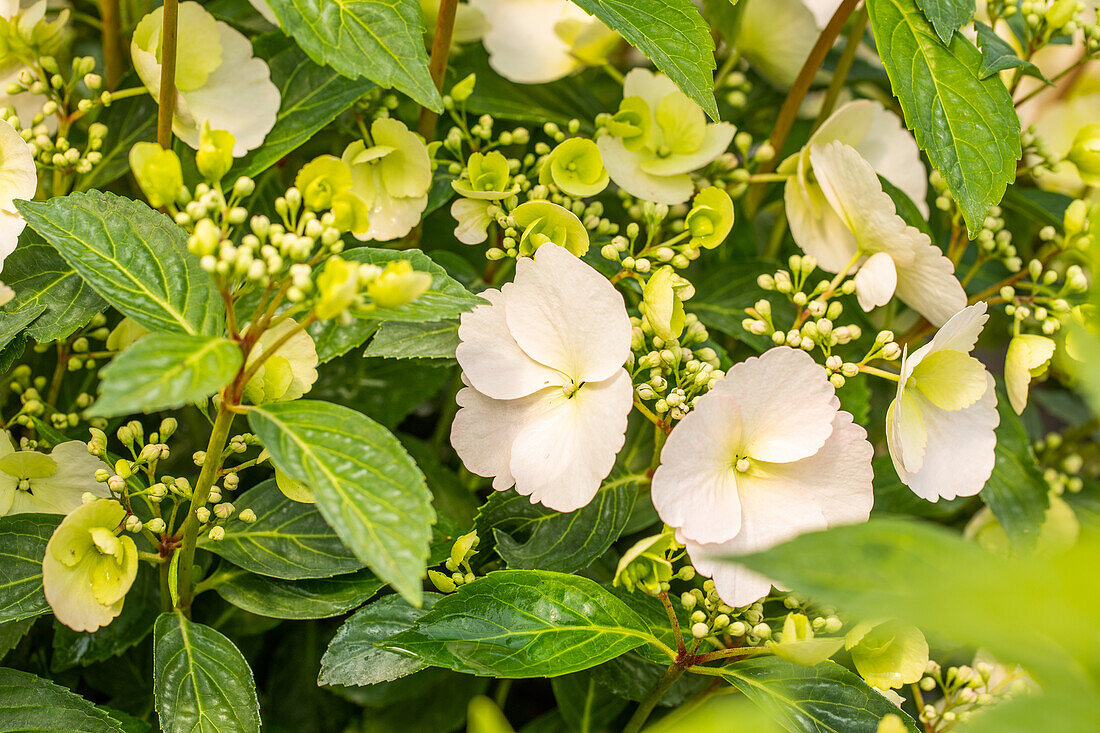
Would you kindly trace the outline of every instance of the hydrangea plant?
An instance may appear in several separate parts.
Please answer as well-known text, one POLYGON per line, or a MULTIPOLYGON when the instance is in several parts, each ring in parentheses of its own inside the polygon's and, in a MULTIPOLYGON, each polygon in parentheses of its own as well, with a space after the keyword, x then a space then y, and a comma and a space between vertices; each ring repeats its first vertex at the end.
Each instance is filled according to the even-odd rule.
POLYGON ((1094 579, 1100 559, 1100 244, 1100 23, 1095 2, 1073 0, 169 0, 0 0, 0 731, 564 732, 1014 733, 1094 731, 1100 716, 1100 603, 1094 579))

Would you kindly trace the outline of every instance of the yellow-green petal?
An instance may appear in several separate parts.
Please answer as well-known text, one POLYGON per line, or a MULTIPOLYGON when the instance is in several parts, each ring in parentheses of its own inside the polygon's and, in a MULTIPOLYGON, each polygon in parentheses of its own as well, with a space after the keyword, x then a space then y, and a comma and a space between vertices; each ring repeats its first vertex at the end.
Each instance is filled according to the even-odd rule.
POLYGON ((1045 371, 1054 353, 1056 345, 1054 340, 1045 336, 1030 334, 1022 334, 1014 337, 1010 343, 1006 355, 1004 374, 1006 389, 1011 406, 1017 414, 1021 414, 1027 405, 1029 385, 1033 378, 1041 376, 1045 371))
POLYGON ((979 360, 960 351, 944 350, 929 353, 913 370, 906 389, 917 389, 933 404, 944 410, 953 411, 964 409, 977 402, 986 392, 988 385, 986 371, 979 360))

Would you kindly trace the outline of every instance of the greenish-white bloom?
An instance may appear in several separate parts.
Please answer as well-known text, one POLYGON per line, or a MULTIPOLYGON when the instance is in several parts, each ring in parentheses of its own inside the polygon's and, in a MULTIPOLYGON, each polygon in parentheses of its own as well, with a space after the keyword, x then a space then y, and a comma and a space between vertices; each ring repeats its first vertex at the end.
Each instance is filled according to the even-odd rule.
POLYGON ((0 515, 27 513, 67 514, 81 505, 81 497, 86 492, 102 497, 110 496, 107 485, 96 481, 95 471, 110 468, 97 458, 89 454, 85 442, 71 441, 58 444, 48 455, 35 451, 16 450, 8 433, 3 431, 0 435, 0 515))
POLYGON ((554 81, 586 66, 603 64, 620 41, 619 36, 593 17, 568 0, 470 0, 470 5, 482 13, 487 25, 482 40, 489 55, 490 66, 502 76, 518 83, 535 84, 554 81))
POLYGON ((840 638, 816 638, 810 620, 803 614, 790 613, 785 620, 779 642, 771 641, 767 642, 767 647, 777 656, 805 666, 813 666, 829 658, 843 647, 845 641, 840 638))
POLYGON ((1007 352, 1004 373, 1006 389, 1011 406, 1017 414, 1021 414, 1027 404, 1029 386, 1032 379, 1042 376, 1046 371, 1055 350, 1056 345, 1054 340, 1046 336, 1031 334, 1022 334, 1014 337, 1010 343, 1007 352))
POLYGON ((604 167, 598 146, 590 140, 582 138, 572 138, 564 141, 554 148, 543 162, 539 176, 539 183, 545 185, 553 184, 566 195, 580 198, 597 195, 606 187, 609 181, 609 176, 604 167))
POLYGON ((1091 123, 1082 127, 1075 136, 1071 147, 1066 158, 1075 165, 1082 180, 1088 185, 1094 187, 1100 186, 1100 123, 1091 123))
POLYGON ((571 253, 579 257, 584 255, 589 248, 590 242, 589 233, 580 220, 573 212, 559 205, 548 201, 534 200, 520 205, 512 213, 513 218, 522 231, 520 242, 520 255, 531 255, 543 244, 552 243, 565 248, 571 253))
POLYGON ((597 140, 603 160, 612 180, 621 188, 637 198, 670 205, 686 202, 695 191, 691 173, 707 165, 725 152, 734 136, 735 127, 727 122, 708 123, 704 111, 666 76, 636 67, 625 77, 622 106, 597 140))
POLYGON ((994 467, 996 439, 994 431, 999 422, 994 380, 981 363, 970 355, 988 318, 985 303, 981 302, 961 310, 940 329, 930 343, 903 357, 896 398, 888 409, 886 419, 889 451, 899 478, 919 496, 930 501, 975 495, 983 488, 994 467))
POLYGON ((661 592, 661 584, 669 582, 673 576, 673 567, 667 556, 669 551, 679 547, 675 540, 674 532, 666 526, 662 533, 641 539, 632 546, 620 559, 613 580, 614 587, 623 586, 628 592, 632 592, 637 588, 653 596, 661 592))
POLYGON ((367 293, 374 305, 381 308, 396 308, 413 301, 429 289, 433 280, 430 273, 415 270, 408 260, 400 259, 389 262, 378 276, 367 283, 367 293))
POLYGON ((491 201, 499 201, 518 193, 520 186, 512 181, 508 159, 497 150, 484 154, 477 152, 471 154, 459 179, 452 182, 452 186, 457 193, 467 198, 491 201))
POLYGON ((489 209, 493 202, 480 199, 458 198, 452 204, 450 212, 457 223, 454 233, 457 239, 466 244, 478 244, 484 242, 488 237, 488 228, 494 219, 489 215, 489 209))
POLYGON ((353 190, 353 174, 351 166, 345 161, 330 155, 321 155, 309 162, 300 169, 295 179, 295 186, 301 193, 306 207, 316 212, 331 210, 336 218, 334 224, 340 231, 351 231, 355 236, 365 235, 369 228, 369 218, 366 203, 353 190))
POLYGON ((249 401, 255 404, 293 400, 301 397, 308 392, 316 381, 318 358, 314 342, 306 330, 297 330, 298 324, 292 319, 288 319, 264 331, 249 353, 248 367, 286 337, 276 351, 268 355, 246 386, 244 394, 249 401))
POLYGON ((138 555, 134 541, 122 531, 127 512, 117 501, 101 499, 79 506, 66 516, 47 543, 43 564, 43 587, 46 598, 59 622, 76 631, 91 632, 109 624, 121 613, 125 597, 137 575, 138 555))
POLYGON ((641 307, 647 321, 652 328, 655 335, 666 341, 678 338, 684 329, 685 315, 683 300, 689 298, 694 292, 692 285, 676 274, 672 266, 663 266, 652 273, 643 288, 643 299, 641 307))
POLYGON ((742 13, 734 46, 747 59, 771 82, 780 87, 789 87, 795 80, 818 37, 841 0, 741 0, 742 13))
MULTIPOLYGON (((179 39, 176 75, 176 105, 173 117, 173 132, 190 147, 199 149, 202 126, 209 124, 212 129, 228 131, 234 138, 233 156, 238 157, 260 146, 275 123, 280 105, 280 93, 270 78, 270 70, 264 61, 254 57, 250 40, 226 23, 217 20, 197 2, 188 1, 179 4, 179 39)), ((159 97, 161 69, 161 33, 163 8, 157 8, 142 19, 134 31, 131 47, 132 60, 140 78, 154 98, 159 97)))
POLYGON ((927 235, 910 226, 897 214, 893 201, 883 189, 874 169, 855 148, 838 140, 810 147, 808 159, 817 183, 805 184, 806 171, 800 157, 798 174, 787 182, 787 211, 796 242, 817 260, 820 267, 829 272, 843 272, 858 265, 855 277, 856 295, 864 311, 883 305, 896 296, 938 327, 966 305, 966 294, 955 275, 952 263, 927 235))
POLYGON ((173 149, 164 150, 157 142, 138 142, 131 149, 128 157, 131 171, 151 206, 159 208, 176 202, 183 186, 182 163, 173 149))
POLYGON ((37 179, 35 163, 29 147, 17 131, 5 121, 0 120, 0 269, 2 269, 3 260, 14 251, 21 233, 25 227, 25 222, 18 212, 14 201, 33 199, 37 188, 37 179))
POLYGON ((920 629, 896 620, 864 622, 857 625, 845 636, 844 645, 850 652, 857 671, 871 685, 881 690, 897 688, 919 681, 923 675, 929 660, 929 650, 927 642, 920 629))
POLYGON ((418 135, 408 130, 404 123, 391 118, 379 118, 370 125, 373 145, 369 147, 363 140, 354 141, 343 153, 342 160, 351 167, 353 182, 352 190, 367 206, 368 226, 364 232, 353 232, 358 240, 390 241, 407 235, 419 221, 427 205, 427 195, 432 183, 431 164, 426 144, 418 135))
POLYGON ((693 199, 692 206, 685 220, 686 227, 691 234, 691 241, 692 246, 708 249, 712 249, 720 245, 731 231, 734 223, 734 208, 732 200, 725 190, 712 186, 701 190, 693 199))

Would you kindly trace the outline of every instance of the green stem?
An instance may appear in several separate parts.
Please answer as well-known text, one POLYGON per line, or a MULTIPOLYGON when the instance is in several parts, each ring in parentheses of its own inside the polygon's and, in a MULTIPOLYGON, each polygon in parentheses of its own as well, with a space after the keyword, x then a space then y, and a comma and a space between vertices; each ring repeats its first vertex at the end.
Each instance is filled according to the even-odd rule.
POLYGON ((178 0, 164 0, 163 9, 163 20, 161 38, 162 47, 161 58, 161 71, 157 134, 157 141, 163 149, 170 149, 172 145, 172 123, 175 109, 176 95, 176 87, 175 83, 176 69, 178 18, 178 0))
POLYGON ((891 372, 866 365, 861 365, 859 368, 860 372, 866 373, 892 381, 896 383, 900 380, 900 376, 891 372))
POLYGON ((864 36, 869 18, 866 5, 856 13, 850 30, 846 38, 846 43, 833 74, 822 106, 814 125, 815 130, 827 119, 834 109, 864 36))
POLYGON ((623 733, 638 733, 660 700, 683 674, 686 668, 677 662, 673 662, 663 676, 649 692, 646 697, 639 705, 624 729, 623 733))
POLYGON ((102 23, 102 38, 107 90, 113 90, 121 79, 123 71, 122 63, 119 0, 101 0, 100 4, 102 23))
MULTIPOLYGON (((429 72, 437 90, 442 93, 444 78, 451 46, 457 8, 458 0, 440 0, 429 64, 429 72)), ((418 131, 425 140, 430 141, 434 138, 434 131, 438 117, 437 113, 423 106, 418 125, 418 131)))
POLYGON ((193 578, 194 558, 199 527, 199 523, 196 511, 207 503, 210 492, 219 474, 234 415, 226 403, 222 402, 220 406, 206 450, 206 456, 195 487, 187 516, 180 530, 181 539, 178 572, 178 584, 179 606, 185 613, 189 612, 191 601, 194 595, 193 578))

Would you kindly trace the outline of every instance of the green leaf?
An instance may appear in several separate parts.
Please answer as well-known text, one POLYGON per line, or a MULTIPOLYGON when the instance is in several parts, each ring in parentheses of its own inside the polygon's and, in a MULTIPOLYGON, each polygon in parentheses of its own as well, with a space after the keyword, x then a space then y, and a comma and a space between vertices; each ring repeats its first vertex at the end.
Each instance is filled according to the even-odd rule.
POLYGON ((45 733, 122 733, 123 726, 108 713, 67 689, 47 680, 28 673, 7 668, 0 668, 0 730, 45 733))
MULTIPOLYGON (((519 84, 501 76, 488 64, 488 54, 478 45, 472 44, 464 47, 461 54, 452 57, 450 82, 458 82, 473 73, 477 79, 473 92, 466 102, 466 111, 476 115, 487 114, 500 118, 536 124, 540 127, 547 121, 566 126, 571 119, 580 119, 583 130, 591 132, 591 123, 587 122, 616 104, 622 88, 602 74, 598 76, 589 74, 571 75, 553 82, 542 84, 519 84)), ((455 191, 448 186, 448 199, 455 191)))
POLYGON ((1048 486, 1031 447, 1031 442, 1022 423, 1003 394, 998 394, 999 425, 996 430, 995 462, 992 474, 979 495, 994 514, 1015 548, 1022 550, 1034 548, 1049 505, 1048 486))
POLYGON ((28 327, 27 334, 40 343, 45 343, 66 338, 89 322, 94 315, 103 311, 108 306, 60 256, 52 247, 42 241, 27 241, 31 237, 24 237, 17 248, 4 261, 3 277, 5 282, 15 293, 14 297, 4 308, 4 312, 14 312, 44 304, 46 310, 28 327))
POLYGON ((404 93, 420 104, 438 112, 442 112, 442 100, 430 77, 424 43, 425 30, 422 12, 415 0, 269 0, 269 5, 284 28, 316 63, 328 65, 348 78, 365 77, 383 87, 392 87, 404 93))
POLYGON ((46 239, 90 286, 106 301, 150 331, 169 331, 197 335, 220 335, 224 328, 224 305, 209 275, 200 268, 198 260, 187 251, 187 233, 166 216, 151 209, 146 204, 103 192, 91 191, 51 199, 45 202, 21 202, 18 208, 30 226, 46 239))
POLYGON ((434 322, 456 318, 462 313, 487 302, 470 292, 429 257, 419 250, 406 250, 402 251, 360 247, 343 252, 341 256, 348 261, 385 266, 388 262, 402 259, 410 262, 415 270, 431 273, 433 280, 429 290, 410 303, 396 308, 376 309, 362 314, 346 325, 335 319, 314 324, 309 330, 316 344, 319 358, 322 363, 341 355, 360 345, 377 331, 381 321, 416 322, 434 322))
POLYGON ((867 5, 874 35, 893 90, 901 104, 907 125, 914 131, 917 142, 944 177, 962 211, 971 236, 975 236, 991 207, 999 202, 1007 186, 1015 177, 1016 163, 1021 154, 1018 119, 1010 94, 998 77, 980 78, 981 55, 971 42, 959 34, 945 47, 912 0, 870 0, 867 5))
POLYGON ((393 431, 419 405, 432 397, 451 377, 450 363, 437 360, 419 359, 400 360, 372 359, 366 360, 353 353, 330 363, 326 370, 326 379, 312 391, 311 397, 357 409, 393 431))
POLYGON ((189 404, 203 402, 232 380, 242 365, 242 353, 237 344, 228 339, 175 333, 153 333, 145 336, 114 358, 101 372, 100 396, 88 412, 88 416, 113 417, 176 408, 189 404))
POLYGON ((459 343, 458 332, 458 320, 445 320, 432 323, 407 323, 391 322, 383 323, 368 346, 364 356, 402 359, 413 358, 455 358, 455 352, 459 343))
POLYGON ((920 730, 913 719, 847 669, 829 661, 810 668, 775 657, 767 656, 743 660, 720 668, 722 677, 765 710, 790 733, 875 733, 882 718, 889 713, 900 716, 907 730, 916 733, 920 730))
POLYGON ((639 50, 680 87, 685 94, 700 105, 712 120, 718 121, 719 115, 713 92, 714 44, 707 25, 692 0, 574 0, 575 4, 601 20, 639 50))
POLYGON ((303 144, 374 86, 365 80, 349 79, 310 61, 300 48, 280 33, 271 33, 255 39, 253 46, 256 56, 266 61, 270 69, 272 82, 280 89, 281 104, 275 124, 264 140, 263 145, 237 160, 226 178, 230 186, 239 176, 254 177, 303 144))
POLYGON ((1014 48, 1004 40, 989 26, 984 23, 976 21, 974 25, 977 32, 977 41, 982 53, 982 62, 979 75, 982 80, 1004 70, 1019 68, 1022 74, 1032 76, 1049 83, 1042 71, 1034 64, 1018 57, 1014 48))
POLYGON ((290 580, 329 577, 359 570, 364 565, 341 541, 333 529, 327 524, 315 505, 299 503, 288 499, 278 488, 272 478, 236 497, 233 504, 240 509, 252 509, 258 520, 250 524, 239 523, 221 541, 200 540, 199 546, 252 573, 290 580))
POLYGON ((628 701, 612 693, 599 682, 597 676, 590 669, 580 672, 553 678, 551 684, 558 709, 568 726, 574 731, 593 732, 607 729, 625 708, 628 701))
POLYGON ((1095 733, 1097 722, 1100 718, 1100 696, 1095 689, 1075 694, 1076 690, 1051 689, 1041 694, 1032 693, 1013 696, 1009 699, 1002 700, 968 720, 964 729, 965 733, 1029 733, 1051 730, 1052 714, 1056 715, 1056 733, 1095 733))
POLYGON ((16 621, 11 621, 0 623, 0 660, 3 660, 4 657, 17 646, 31 629, 35 622, 35 618, 29 618, 16 621))
POLYGON ((494 493, 479 512, 476 524, 480 537, 494 536, 496 551, 509 567, 516 569, 540 569, 568 573, 584 569, 604 554, 623 532, 631 515, 640 487, 649 482, 645 474, 631 474, 616 469, 605 481, 592 501, 581 509, 568 513, 557 512, 538 504, 512 490, 494 493))
POLYGON ((1060 228, 1064 225, 1064 217, 1066 209, 1073 200, 1071 196, 1061 193, 1017 186, 1008 189, 1002 203, 1004 208, 1022 215, 1030 221, 1042 226, 1049 226, 1060 228))
MULTIPOLYGON (((688 311, 694 313, 704 325, 738 339, 758 351, 763 351, 773 346, 770 337, 750 334, 741 325, 746 316, 745 309, 754 305, 761 295, 756 279, 762 274, 772 274, 782 267, 779 263, 765 260, 747 260, 734 265, 727 264, 717 267, 710 273, 700 279, 696 285, 696 295, 684 305, 688 311)), ((777 313, 777 320, 783 320, 786 302, 778 300, 772 304, 777 313)))
POLYGON ((340 627, 322 658, 318 685, 366 686, 391 681, 411 674, 427 666, 422 661, 377 647, 376 643, 412 627, 416 622, 441 596, 434 593, 425 593, 422 609, 413 608, 398 595, 386 596, 372 602, 355 613, 340 627))
POLYGON ((1082 593, 1080 582, 1100 560, 1100 541, 1084 534, 1073 549, 1055 558, 1015 557, 1011 559, 997 556, 945 529, 910 521, 872 519, 867 523, 808 534, 764 552, 737 558, 738 562, 823 603, 835 605, 856 618, 896 617, 917 626, 931 637, 958 644, 984 648, 999 661, 1020 663, 1042 683, 1079 682, 1082 660, 1093 666, 1100 657, 1100 640, 1079 632, 1095 624, 1095 604, 1090 593, 1082 593), (1042 634, 1020 634, 1036 618, 1044 618, 1042 634))
POLYGON ((30 305, 21 310, 14 312, 0 311, 0 348, 6 347, 18 338, 23 336, 24 330, 40 316, 46 309, 47 305, 41 303, 30 305))
POLYGON ((49 611, 42 588, 42 564, 47 543, 63 516, 50 514, 15 514, 0 518, 0 556, 3 560, 0 564, 0 622, 15 621, 40 615, 49 611))
POLYGON ((917 4, 933 27, 938 37, 946 44, 950 42, 956 30, 968 23, 974 16, 976 7, 975 0, 915 0, 917 4))
POLYGON ((281 580, 251 573, 237 568, 230 567, 220 571, 206 582, 225 600, 239 608, 261 616, 295 620, 327 618, 345 613, 362 605, 380 590, 384 584, 367 570, 333 577, 301 580, 281 580))
POLYGON ((109 624, 93 632, 76 632, 56 621, 54 623, 52 669, 58 672, 77 666, 85 666, 113 658, 142 641, 152 630, 156 619, 161 609, 157 570, 144 564, 139 568, 137 579, 126 596, 121 613, 109 624))
POLYGON ((420 603, 434 515, 424 477, 396 438, 378 423, 349 408, 311 400, 300 400, 249 409, 249 424, 271 454, 273 463, 288 476, 307 483, 314 491, 318 509, 348 547, 381 578, 415 606, 420 603))
POLYGON ((214 629, 191 621, 178 612, 168 612, 159 616, 154 627, 153 685, 160 724, 164 733, 214 733, 259 731, 261 724, 255 686, 250 668, 238 649, 230 640, 214 629))
POLYGON ((583 577, 543 571, 525 570, 495 571, 440 599, 411 629, 386 639, 382 647, 409 653, 434 666, 443 666, 459 672, 508 678, 551 677, 587 669, 654 640, 645 621, 620 600, 593 581, 583 577))

